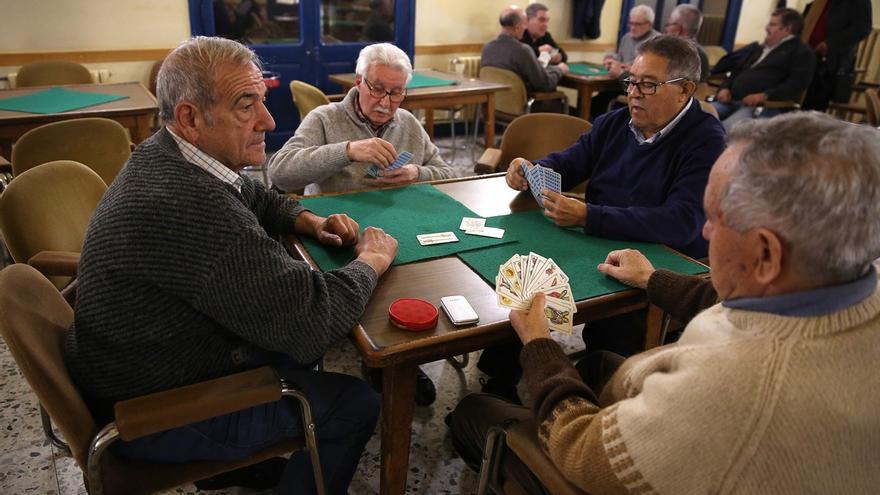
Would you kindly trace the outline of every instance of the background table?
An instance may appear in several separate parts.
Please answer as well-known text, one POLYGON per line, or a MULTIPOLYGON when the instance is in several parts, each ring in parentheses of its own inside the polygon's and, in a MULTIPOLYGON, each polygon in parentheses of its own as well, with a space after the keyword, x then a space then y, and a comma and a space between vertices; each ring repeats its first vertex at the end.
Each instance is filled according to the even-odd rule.
MULTIPOLYGON (((11 145, 27 131, 48 123, 76 118, 93 117, 111 118, 130 130, 132 142, 136 144, 150 136, 153 118, 158 112, 157 100, 144 86, 137 82, 125 83, 66 85, 67 89, 126 96, 128 98, 61 113, 39 114, 0 110, 0 155, 11 158, 11 145)), ((0 90, 0 98, 14 97, 45 90, 48 87, 31 87, 19 89, 0 90)))
MULTIPOLYGON (((486 120, 485 131, 486 143, 494 143, 495 136, 494 131, 495 119, 494 108, 495 92, 509 89, 508 85, 482 81, 478 79, 463 79, 454 85, 418 88, 409 90, 401 106, 407 110, 426 109, 426 130, 432 140, 434 136, 434 109, 451 109, 461 105, 472 104, 485 104, 486 112, 486 120)), ((355 73, 329 75, 329 80, 341 85, 346 92, 355 85, 355 73)), ((421 74, 444 79, 456 80, 456 75, 431 69, 417 71, 421 74)))
POLYGON ((558 85, 576 89, 578 93, 578 101, 577 105, 578 117, 589 120, 592 95, 594 91, 601 91, 620 87, 616 78, 609 75, 593 76, 587 76, 568 73, 559 81, 558 85))
MULTIPOLYGON (((382 369, 383 404, 381 426, 381 465, 380 482, 382 494, 403 494, 406 488, 417 365, 474 351, 516 338, 508 319, 509 310, 498 306, 494 288, 455 256, 392 267, 381 278, 357 326, 353 329, 352 339, 367 366, 382 369), (454 327, 445 316, 440 316, 436 330, 418 333, 402 331, 390 323, 387 309, 392 302, 403 297, 418 297, 439 306, 440 298, 449 295, 464 295, 480 317, 478 325, 454 327)), ((487 217, 534 209, 536 205, 530 193, 520 193, 507 187, 503 173, 478 177, 435 182, 436 187, 460 202, 480 216, 487 217)), ((579 301, 575 324, 625 313, 649 307, 644 291, 632 289, 579 301)), ((656 342, 660 332, 662 313, 655 307, 648 311, 646 342, 656 342)), ((294 235, 289 239, 293 254, 315 265, 305 248, 294 235)))

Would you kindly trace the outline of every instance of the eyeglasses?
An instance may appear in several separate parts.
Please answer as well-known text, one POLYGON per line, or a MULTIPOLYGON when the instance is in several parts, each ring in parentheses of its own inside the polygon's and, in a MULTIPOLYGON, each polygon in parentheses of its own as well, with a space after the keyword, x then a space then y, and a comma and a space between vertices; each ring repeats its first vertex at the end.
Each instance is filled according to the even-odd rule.
POLYGON ((631 26, 641 26, 649 24, 651 24, 651 22, 649 21, 628 21, 628 25, 631 26))
POLYGON ((687 81, 687 79, 683 77, 673 79, 659 83, 647 81, 636 82, 629 78, 623 80, 622 82, 623 90, 628 93, 634 87, 638 88, 639 93, 645 96, 654 95, 656 92, 658 87, 664 85, 683 81, 687 81))
POLYGON ((378 99, 382 99, 387 95, 391 102, 400 102, 404 100, 406 95, 406 90, 400 91, 387 91, 383 88, 376 87, 372 84, 365 78, 363 79, 369 90, 369 94, 373 97, 378 99))

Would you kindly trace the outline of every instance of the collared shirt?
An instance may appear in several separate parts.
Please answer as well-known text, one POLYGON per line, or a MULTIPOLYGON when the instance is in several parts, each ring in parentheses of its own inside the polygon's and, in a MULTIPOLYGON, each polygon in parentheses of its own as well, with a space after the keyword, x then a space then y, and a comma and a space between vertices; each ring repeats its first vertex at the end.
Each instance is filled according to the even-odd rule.
POLYGON ((760 63, 768 54, 781 45, 791 39, 795 37, 794 35, 788 35, 775 45, 771 46, 765 45, 764 46, 761 56, 749 67, 753 67, 760 63))
POLYGON ((844 309, 859 303, 871 295, 877 288, 877 271, 872 264, 867 274, 852 281, 840 284, 787 294, 765 297, 750 297, 723 301, 722 305, 729 308, 746 310, 792 317, 815 317, 830 314, 844 309))
POLYGON ((178 146, 183 157, 190 163, 206 171, 210 174, 223 182, 233 186, 240 194, 243 180, 239 174, 233 171, 211 156, 197 148, 196 146, 175 134, 170 128, 165 127, 174 139, 178 146))
POLYGON ((656 142, 673 129, 684 116, 694 102, 692 97, 675 118, 666 125, 666 126, 651 137, 646 139, 640 130, 637 129, 633 124, 631 118, 627 124, 635 137, 639 145, 652 144, 656 142))
POLYGON ((380 137, 387 127, 394 119, 396 115, 396 112, 388 122, 378 125, 373 124, 362 111, 359 102, 359 90, 354 87, 355 97, 352 103, 355 113, 360 120, 369 126, 375 136, 380 137))

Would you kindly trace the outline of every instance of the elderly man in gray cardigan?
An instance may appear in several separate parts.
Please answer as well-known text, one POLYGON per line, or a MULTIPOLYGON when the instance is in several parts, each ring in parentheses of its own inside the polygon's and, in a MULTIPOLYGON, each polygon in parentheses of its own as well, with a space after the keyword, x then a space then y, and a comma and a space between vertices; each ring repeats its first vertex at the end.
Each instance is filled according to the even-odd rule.
POLYGON ((269 164, 269 174, 274 184, 285 191, 306 188, 306 194, 323 193, 449 178, 454 177, 454 171, 442 159, 439 152, 417 119, 409 112, 398 107, 406 96, 406 86, 412 76, 412 67, 409 58, 402 50, 388 43, 369 45, 360 52, 356 67, 356 86, 349 91, 343 101, 319 107, 309 113, 299 126, 294 136, 272 158, 269 164), (394 170, 386 170, 403 150, 410 152, 412 157, 408 164, 394 170), (367 176, 367 171, 374 163, 381 169, 377 179, 367 176))

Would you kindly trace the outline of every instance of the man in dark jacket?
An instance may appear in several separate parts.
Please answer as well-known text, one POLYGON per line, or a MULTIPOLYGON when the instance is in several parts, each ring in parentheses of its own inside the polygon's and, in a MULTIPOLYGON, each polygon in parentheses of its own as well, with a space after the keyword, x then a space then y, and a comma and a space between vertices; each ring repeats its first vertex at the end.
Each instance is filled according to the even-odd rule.
POLYGON ((556 64, 567 62, 567 53, 557 44, 548 31, 549 20, 550 20, 548 7, 541 3, 532 3, 525 10, 527 17, 526 30, 519 41, 531 47, 537 58, 541 59, 541 53, 548 53, 549 58, 548 60, 549 64, 556 64))
MULTIPOLYGON (((741 49, 741 57, 737 57, 741 62, 722 86, 713 103, 726 129, 730 129, 736 122, 753 117, 755 108, 767 100, 785 100, 800 101, 812 77, 815 61, 810 49, 797 38, 803 29, 804 19, 796 10, 784 8, 774 11, 765 29, 767 34, 763 45, 753 43, 741 49)), ((759 116, 769 117, 780 113, 779 109, 765 109, 759 116)))

